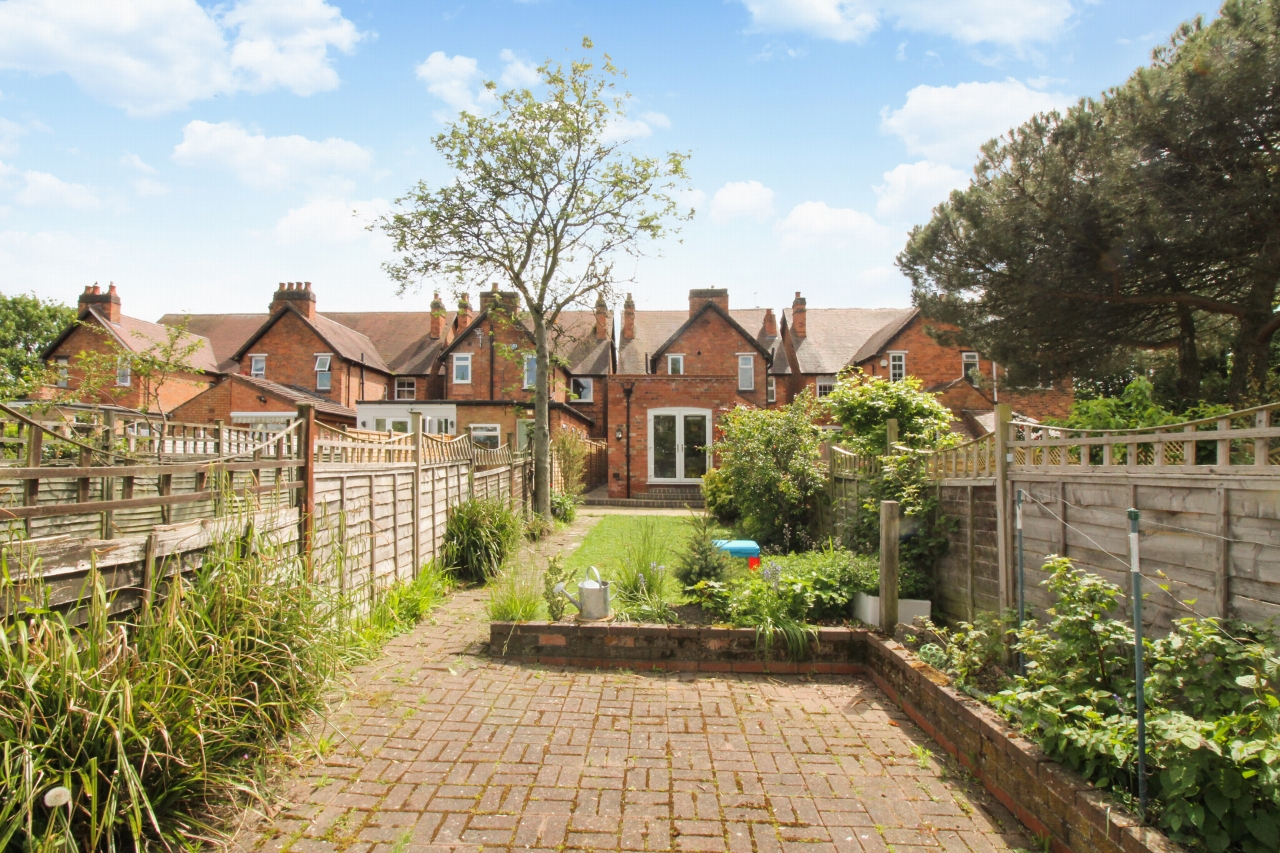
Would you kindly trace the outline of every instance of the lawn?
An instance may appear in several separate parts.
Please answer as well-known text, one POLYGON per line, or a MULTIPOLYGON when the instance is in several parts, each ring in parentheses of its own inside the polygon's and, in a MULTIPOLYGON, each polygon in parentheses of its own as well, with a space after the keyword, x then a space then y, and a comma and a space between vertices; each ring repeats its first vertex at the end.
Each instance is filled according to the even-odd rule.
MULTIPOLYGON (((607 515, 590 532, 580 547, 567 558, 566 565, 579 577, 591 566, 597 566, 605 576, 622 561, 628 541, 633 540, 642 522, 650 522, 654 524, 662 541, 667 544, 666 565, 670 566, 678 556, 691 532, 686 516, 645 515, 641 516, 607 515)), ((730 530, 726 529, 721 532, 724 538, 734 538, 736 534, 730 530)))

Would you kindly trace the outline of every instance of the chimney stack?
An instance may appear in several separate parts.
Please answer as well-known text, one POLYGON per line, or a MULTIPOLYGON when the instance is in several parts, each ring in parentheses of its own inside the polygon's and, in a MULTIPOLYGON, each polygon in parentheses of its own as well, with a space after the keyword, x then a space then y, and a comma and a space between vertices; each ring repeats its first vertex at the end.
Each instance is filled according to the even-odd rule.
POLYGON ((792 307, 792 324, 791 328, 794 335, 800 338, 805 338, 807 334, 806 311, 806 300, 802 297, 800 292, 796 291, 792 307))
POLYGON ((624 304, 622 334, 622 338, 627 341, 635 338, 635 305, 632 298, 632 294, 628 292, 624 304))
POLYGON ((433 339, 439 339, 443 336, 446 314, 445 306, 442 301, 438 292, 435 292, 431 306, 430 337, 433 339))
POLYGON ((471 306, 469 302, 469 295, 464 293, 459 299, 456 323, 456 329, 459 333, 470 324, 472 319, 471 310, 471 306))
POLYGON ((495 282, 491 284, 491 290, 487 292, 481 291, 479 295, 479 310, 483 311, 492 307, 495 302, 499 299, 499 285, 495 282))
POLYGON ((689 293, 689 311, 691 318, 706 302, 712 302, 716 304, 727 313, 729 309, 728 289, 710 288, 708 289, 691 289, 689 293))
POLYGON ((598 340, 604 340, 608 339, 610 335, 609 322, 610 317, 607 306, 605 302, 603 294, 599 294, 595 306, 595 338, 598 340))
POLYGON ((96 282, 93 286, 86 286, 85 291, 79 296, 78 305, 81 312, 92 306, 111 323, 119 325, 121 318, 121 300, 113 283, 110 284, 107 292, 103 293, 96 282))
POLYGON ((291 305, 308 320, 314 320, 316 316, 316 297, 311 288, 311 282, 282 282, 275 293, 269 309, 273 315, 286 306, 291 305))
POLYGON ((771 338, 777 338, 778 332, 777 322, 772 308, 767 308, 764 317, 764 327, 763 331, 765 336, 771 338))

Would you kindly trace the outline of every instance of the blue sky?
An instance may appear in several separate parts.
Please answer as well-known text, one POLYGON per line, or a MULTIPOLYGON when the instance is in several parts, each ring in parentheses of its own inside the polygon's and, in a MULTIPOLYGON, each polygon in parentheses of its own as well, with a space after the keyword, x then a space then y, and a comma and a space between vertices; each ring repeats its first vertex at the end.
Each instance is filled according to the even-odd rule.
POLYGON ((359 218, 379 214, 420 178, 437 185, 449 177, 429 141, 459 109, 476 106, 484 79, 523 86, 542 59, 577 57, 585 34, 629 73, 628 132, 638 152, 689 151, 694 220, 640 263, 621 267, 641 308, 680 307, 690 287, 728 286, 733 306, 785 306, 801 290, 813 307, 909 305, 909 286, 892 265, 910 227, 970 175, 980 143, 1032 115, 1121 83, 1181 21, 1217 10, 1206 0, 686 0, 682 2, 293 0, 0 0, 0 291, 29 291, 70 302, 86 284, 116 282, 127 314, 148 319, 173 311, 264 311, 277 281, 313 281, 322 310, 422 309, 431 293, 399 297, 380 265, 392 257, 385 238, 362 230, 359 218))

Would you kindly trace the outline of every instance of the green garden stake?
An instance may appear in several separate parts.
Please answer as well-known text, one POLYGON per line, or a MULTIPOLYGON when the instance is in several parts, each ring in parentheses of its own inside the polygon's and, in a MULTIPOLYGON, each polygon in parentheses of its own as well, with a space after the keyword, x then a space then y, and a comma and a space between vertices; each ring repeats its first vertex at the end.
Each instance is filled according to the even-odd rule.
POLYGON ((1131 507, 1127 512, 1130 524, 1129 535, 1130 559, 1135 638, 1135 681, 1137 728, 1139 808, 1140 819, 1145 820, 1147 801, 1145 726, 1145 685, 1143 651, 1142 614, 1142 589, 1139 556, 1139 510, 1131 507))
MULTIPOLYGON (((1023 512, 1023 499, 1024 491, 1019 488, 1016 499, 1017 560, 1018 564, 1018 628, 1020 633, 1025 619, 1025 578, 1024 555, 1023 512)), ((1019 650, 1018 657, 1018 666, 1019 674, 1025 676, 1025 658, 1023 652, 1019 650)))

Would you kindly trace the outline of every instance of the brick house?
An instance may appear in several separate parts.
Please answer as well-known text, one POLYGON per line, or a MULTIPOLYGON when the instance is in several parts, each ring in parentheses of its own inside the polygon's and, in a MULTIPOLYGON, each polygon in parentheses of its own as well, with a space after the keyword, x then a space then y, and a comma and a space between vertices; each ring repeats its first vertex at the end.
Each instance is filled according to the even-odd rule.
MULTIPOLYGON (((122 350, 127 353, 144 353, 167 342, 169 330, 166 326, 122 315, 120 297, 113 283, 105 292, 96 284, 87 287, 79 297, 77 321, 66 328, 42 353, 43 360, 61 368, 62 378, 56 385, 73 391, 85 377, 77 367, 76 357, 82 353, 114 354, 122 350)), ((177 372, 156 383, 135 374, 129 364, 122 360, 115 372, 114 381, 99 394, 99 399, 82 402, 112 404, 139 411, 170 411, 209 388, 218 379, 219 369, 210 340, 189 329, 178 341, 178 346, 196 345, 186 361, 194 370, 177 372)))
MULTIPOLYGON (((513 442, 518 449, 526 447, 531 436, 536 368, 534 340, 527 322, 520 317, 519 294, 501 291, 496 286, 480 295, 480 311, 472 317, 470 303, 464 299, 459 305, 456 336, 439 352, 441 398, 454 408, 457 433, 467 429, 478 442, 486 444, 513 442)), ((551 407, 551 429, 571 428, 591 437, 603 437, 608 425, 607 384, 613 369, 612 321, 606 305, 600 298, 593 311, 563 311, 549 335, 553 369, 549 384, 551 407)))
POLYGON ((986 434, 994 425, 994 409, 996 402, 1009 402, 1018 413, 1037 419, 1067 416, 1073 399, 1069 384, 1043 389, 1010 388, 1005 384, 1006 371, 975 350, 941 344, 929 331, 956 331, 950 327, 926 321, 917 309, 807 309, 806 301, 798 291, 790 309, 784 311, 780 330, 788 367, 774 370, 787 373, 788 400, 807 388, 821 398, 833 388, 837 373, 846 367, 861 367, 867 374, 897 380, 911 375, 921 380, 926 390, 936 394, 955 416, 954 429, 975 436, 986 434))
POLYGON ((356 427, 356 413, 351 409, 321 395, 295 387, 248 375, 230 373, 210 389, 178 406, 170 413, 174 421, 190 423, 209 423, 220 420, 230 424, 284 427, 296 416, 298 404, 307 403, 314 405, 317 421, 336 427, 356 427))
POLYGON ((615 427, 609 437, 609 497, 633 497, 658 490, 693 491, 712 462, 710 449, 719 416, 737 405, 768 406, 776 400, 775 377, 770 374, 779 338, 775 317, 771 309, 730 310, 728 292, 723 289, 691 289, 688 311, 637 311, 628 293, 618 342, 617 373, 609 382, 608 407, 615 427))

